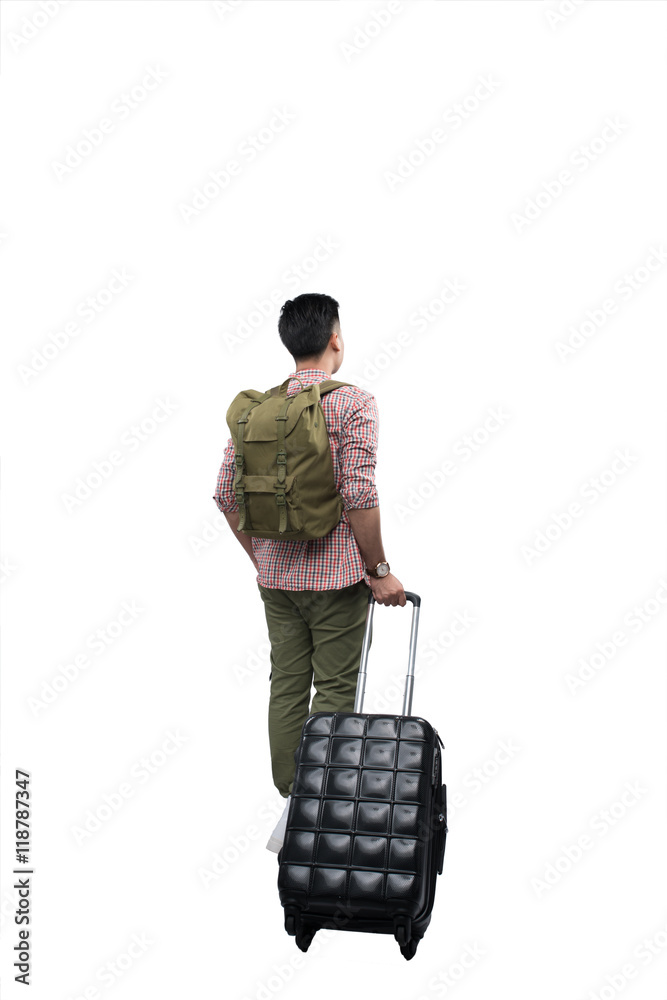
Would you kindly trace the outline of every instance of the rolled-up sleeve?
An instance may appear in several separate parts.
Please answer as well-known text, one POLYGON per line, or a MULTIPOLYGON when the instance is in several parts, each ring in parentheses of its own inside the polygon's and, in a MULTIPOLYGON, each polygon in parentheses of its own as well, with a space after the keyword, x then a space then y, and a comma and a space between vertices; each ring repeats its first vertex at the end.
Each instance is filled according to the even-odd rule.
POLYGON ((236 474, 234 446, 231 436, 224 452, 222 464, 218 474, 215 491, 213 498, 219 509, 223 512, 231 512, 239 510, 234 490, 234 482, 236 474))
POLYGON ((379 416, 375 397, 368 393, 367 398, 343 421, 340 451, 341 485, 340 492, 345 510, 375 507, 379 505, 378 495, 375 483, 375 471, 377 455, 379 416))

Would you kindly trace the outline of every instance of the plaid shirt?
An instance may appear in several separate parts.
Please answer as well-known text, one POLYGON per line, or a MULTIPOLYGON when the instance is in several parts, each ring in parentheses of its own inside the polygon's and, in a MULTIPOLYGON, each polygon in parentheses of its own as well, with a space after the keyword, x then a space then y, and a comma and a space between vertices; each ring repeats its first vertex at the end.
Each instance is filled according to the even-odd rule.
MULTIPOLYGON (((265 539, 252 537, 252 548, 259 567, 257 582, 265 587, 287 590, 332 590, 349 586, 364 578, 368 581, 361 555, 345 512, 350 509, 378 507, 378 497, 374 479, 378 433, 378 412, 375 398, 371 393, 356 387, 341 387, 325 395, 321 401, 329 435, 336 488, 343 498, 343 514, 337 526, 325 537, 306 541, 265 539)), ((229 437, 213 498, 222 512, 238 511, 233 485, 236 473, 233 440, 229 437)), ((299 378, 306 384, 318 383, 330 377, 325 371, 309 367, 298 372, 299 378)), ((291 396, 300 389, 299 383, 294 380, 288 383, 287 392, 291 396)))

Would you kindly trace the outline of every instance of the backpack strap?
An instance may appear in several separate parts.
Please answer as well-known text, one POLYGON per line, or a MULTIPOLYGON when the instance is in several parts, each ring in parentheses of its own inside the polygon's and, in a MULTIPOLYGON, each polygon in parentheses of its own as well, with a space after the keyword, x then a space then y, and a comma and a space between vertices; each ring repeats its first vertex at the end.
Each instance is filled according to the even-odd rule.
POLYGON ((242 530, 246 526, 247 516, 244 493, 241 482, 244 471, 244 427, 248 420, 248 416, 252 408, 260 403, 263 400, 256 400, 251 402, 237 422, 238 426, 238 439, 235 453, 236 475, 234 483, 235 496, 239 507, 239 521, 238 530, 242 530))
POLYGON ((347 386, 357 388, 351 384, 344 382, 332 380, 326 380, 318 384, 320 385, 320 397, 340 387, 347 386))
MULTIPOLYGON (((276 459, 278 474, 278 480, 279 488, 275 497, 279 510, 279 532, 282 533, 286 530, 287 524, 286 501, 285 489, 286 471, 285 429, 288 409, 296 396, 286 397, 280 413, 276 416, 277 428, 277 441, 278 447, 276 459)), ((282 385, 287 386, 287 381, 282 385)))
MULTIPOLYGON (((319 384, 320 388, 320 396, 321 396, 337 388, 345 386, 356 388, 357 387, 349 383, 333 380, 323 380, 322 382, 313 384, 319 384)), ((290 380, 295 379, 299 382, 298 376, 292 376, 281 384, 268 390, 267 395, 276 396, 286 393, 288 384, 290 380)), ((302 388, 305 388, 302 383, 302 388)))

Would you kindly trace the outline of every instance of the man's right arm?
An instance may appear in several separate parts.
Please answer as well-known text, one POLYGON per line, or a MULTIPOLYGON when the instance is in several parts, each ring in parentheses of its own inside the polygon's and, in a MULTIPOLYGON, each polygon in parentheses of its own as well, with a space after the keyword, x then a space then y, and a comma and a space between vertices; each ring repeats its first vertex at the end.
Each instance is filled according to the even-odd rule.
MULTIPOLYGON (((376 400, 370 393, 367 397, 344 422, 341 443, 342 494, 345 512, 366 567, 374 568, 378 562, 386 561, 382 542, 377 490, 375 484, 375 470, 378 435, 378 414, 376 400)), ((392 573, 382 579, 369 576, 371 589, 376 600, 381 604, 405 606, 406 601, 403 585, 392 573)))
MULTIPOLYGON (((348 509, 346 513, 366 567, 375 567, 377 563, 386 561, 381 537, 380 516, 380 507, 348 509)), ((376 601, 381 604, 395 606, 403 606, 407 603, 402 583, 390 572, 385 578, 375 578, 369 575, 370 586, 376 601)))

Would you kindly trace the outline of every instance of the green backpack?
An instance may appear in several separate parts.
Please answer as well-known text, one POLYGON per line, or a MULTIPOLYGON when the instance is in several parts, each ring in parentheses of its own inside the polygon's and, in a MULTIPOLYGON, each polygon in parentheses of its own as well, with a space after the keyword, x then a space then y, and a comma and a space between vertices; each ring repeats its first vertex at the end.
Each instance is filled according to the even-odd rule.
POLYGON ((304 386, 292 396, 287 396, 288 380, 264 393, 254 390, 241 391, 233 400, 225 416, 235 448, 236 475, 234 486, 240 514, 238 530, 255 537, 292 540, 308 540, 325 536, 339 523, 343 508, 343 499, 336 491, 328 432, 320 399, 323 395, 348 383, 329 380, 304 386))

